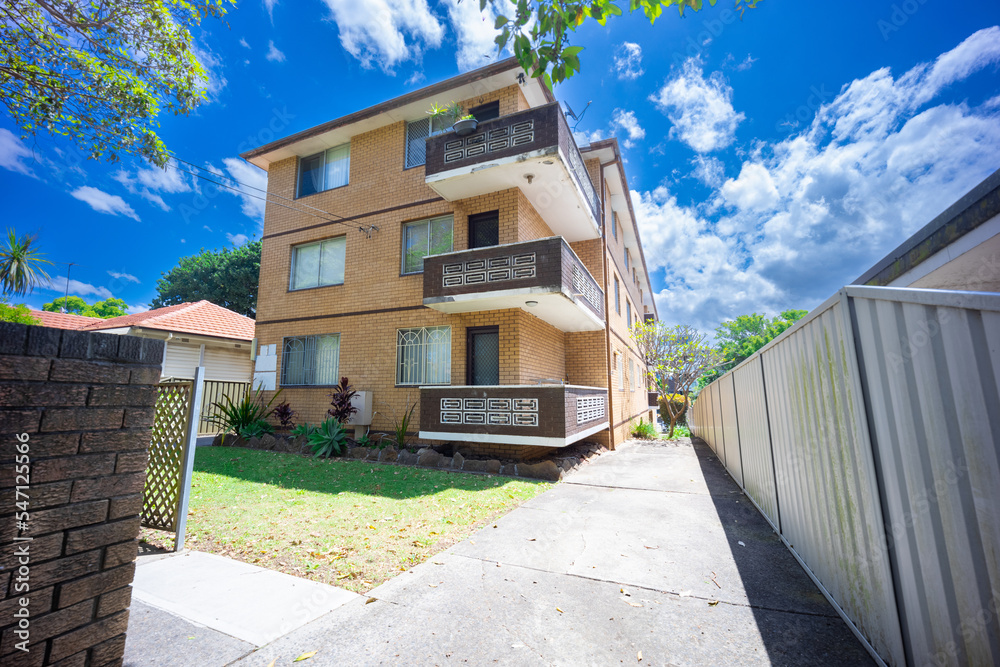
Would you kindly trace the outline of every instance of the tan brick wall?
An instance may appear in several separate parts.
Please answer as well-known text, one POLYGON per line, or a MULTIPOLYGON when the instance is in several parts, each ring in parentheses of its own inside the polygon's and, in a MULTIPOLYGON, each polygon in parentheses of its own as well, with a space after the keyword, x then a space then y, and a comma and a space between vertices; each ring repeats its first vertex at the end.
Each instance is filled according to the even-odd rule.
POLYGON ((519 373, 517 384, 532 384, 541 379, 553 379, 562 380, 566 379, 566 350, 565 341, 567 334, 528 313, 521 311, 514 311, 519 312, 517 332, 517 342, 519 373))

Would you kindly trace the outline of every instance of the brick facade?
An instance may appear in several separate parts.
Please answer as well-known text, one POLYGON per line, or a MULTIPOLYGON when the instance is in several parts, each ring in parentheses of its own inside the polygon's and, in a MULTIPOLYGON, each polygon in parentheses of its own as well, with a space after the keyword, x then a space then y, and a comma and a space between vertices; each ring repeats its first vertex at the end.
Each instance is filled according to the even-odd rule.
POLYGON ((0 662, 7 667, 50 665, 121 665, 135 563, 148 446, 164 342, 150 339, 0 323, 0 524, 0 584, 4 594, 0 603, 0 662), (21 533, 32 541, 16 541, 17 485, 22 485, 17 434, 28 434, 28 530, 21 533), (29 619, 27 653, 15 647, 24 639, 17 635, 21 598, 26 598, 29 619), (20 549, 28 549, 28 582, 22 581, 20 549), (31 590, 18 589, 26 582, 31 590))
MULTIPOLYGON (((610 331, 565 333, 520 308, 449 315, 423 306, 424 288, 421 274, 401 275, 402 228, 406 222, 453 214, 453 249, 468 249, 468 217, 485 211, 499 211, 499 244, 508 244, 555 236, 546 221, 517 186, 449 203, 425 184, 425 167, 405 168, 406 122, 397 122, 352 136, 349 185, 301 198, 297 201, 349 219, 324 221, 305 213, 269 204, 266 211, 258 302, 257 334, 260 345, 276 344, 279 387, 283 337, 322 334, 340 334, 339 376, 347 376, 355 388, 374 392, 373 431, 391 431, 392 415, 401 416, 409 405, 421 400, 418 387, 396 386, 396 341, 399 328, 451 325, 451 385, 466 385, 466 328, 484 326, 500 327, 500 384, 531 384, 540 379, 560 379, 587 386, 609 387, 609 348, 628 338, 626 322, 607 301, 610 331), (344 284, 296 291, 288 291, 293 246, 345 234, 346 256, 344 284)), ((612 429, 589 437, 611 447, 626 438, 629 422, 647 413, 645 386, 638 382, 635 388, 610 397, 612 429)), ((601 288, 608 292, 606 265, 619 274, 612 247, 599 238, 570 244, 601 288)), ((298 411, 300 420, 314 423, 323 419, 329 406, 328 387, 286 387, 281 395, 298 411)), ((268 191, 285 198, 295 198, 297 158, 288 158, 269 164, 268 191)), ((466 108, 499 99, 501 116, 529 108, 517 84, 462 102, 466 108)), ((462 443, 483 453, 526 458, 543 454, 546 448, 476 443, 462 443)), ((597 192, 608 202, 598 163, 592 159, 585 164, 597 192)), ((412 428, 415 443, 420 425, 415 418, 412 428)), ((642 303, 637 294, 629 292, 632 303, 642 303)), ((621 351, 635 357, 634 345, 621 351)))

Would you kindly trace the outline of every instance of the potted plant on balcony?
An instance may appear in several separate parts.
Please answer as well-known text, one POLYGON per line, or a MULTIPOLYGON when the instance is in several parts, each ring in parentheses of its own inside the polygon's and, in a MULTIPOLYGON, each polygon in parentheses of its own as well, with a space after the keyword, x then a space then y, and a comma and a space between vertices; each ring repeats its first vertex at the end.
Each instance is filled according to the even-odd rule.
POLYGON ((453 129, 458 136, 466 136, 472 133, 477 129, 478 121, 473 115, 465 113, 461 106, 453 100, 449 105, 442 106, 435 103, 427 113, 433 117, 441 117, 451 119, 453 129))

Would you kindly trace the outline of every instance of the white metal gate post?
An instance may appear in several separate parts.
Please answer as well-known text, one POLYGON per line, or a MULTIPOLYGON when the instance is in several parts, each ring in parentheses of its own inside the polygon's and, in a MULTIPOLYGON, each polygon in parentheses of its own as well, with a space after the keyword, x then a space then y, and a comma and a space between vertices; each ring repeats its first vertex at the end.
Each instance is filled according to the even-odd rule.
POLYGON ((205 368, 200 365, 196 370, 191 396, 188 429, 184 444, 185 448, 181 468, 180 493, 174 551, 182 551, 184 546, 189 500, 200 419, 200 412, 203 393, 205 368))

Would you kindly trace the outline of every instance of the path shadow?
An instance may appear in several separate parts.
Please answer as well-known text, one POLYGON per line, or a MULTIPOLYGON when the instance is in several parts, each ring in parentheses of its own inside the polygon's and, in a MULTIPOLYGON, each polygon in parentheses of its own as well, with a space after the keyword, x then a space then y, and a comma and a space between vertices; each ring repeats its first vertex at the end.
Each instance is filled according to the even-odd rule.
POLYGON ((820 664, 839 665, 875 665, 873 659, 781 541, 771 526, 730 476, 716 455, 704 441, 693 436, 692 444, 726 537, 757 625, 772 665, 800 665, 804 656, 829 656, 820 664))

